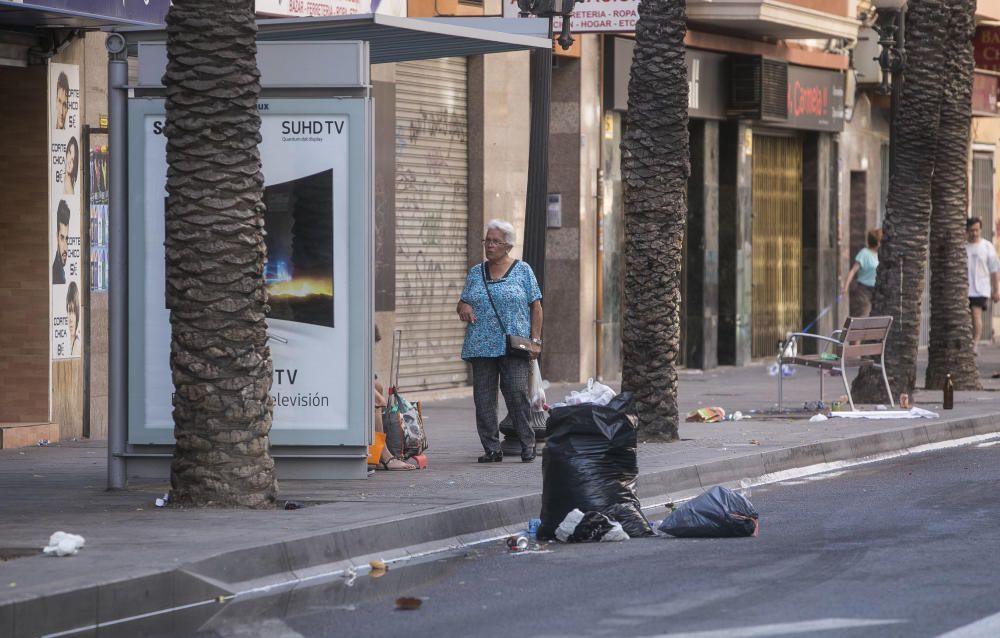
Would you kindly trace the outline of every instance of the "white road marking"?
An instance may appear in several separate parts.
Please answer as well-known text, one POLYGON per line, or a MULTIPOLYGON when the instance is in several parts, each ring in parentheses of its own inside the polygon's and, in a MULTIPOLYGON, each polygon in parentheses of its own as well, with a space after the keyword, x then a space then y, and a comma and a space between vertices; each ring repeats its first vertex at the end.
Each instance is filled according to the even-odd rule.
POLYGON ((993 638, 1000 635, 1000 612, 965 626, 956 629, 938 637, 940 638, 993 638))
POLYGON ((883 620, 871 619, 829 618, 819 620, 783 623, 702 631, 662 634, 643 638, 765 638, 769 637, 823 631, 827 631, 905 623, 909 621, 894 619, 887 619, 883 620))

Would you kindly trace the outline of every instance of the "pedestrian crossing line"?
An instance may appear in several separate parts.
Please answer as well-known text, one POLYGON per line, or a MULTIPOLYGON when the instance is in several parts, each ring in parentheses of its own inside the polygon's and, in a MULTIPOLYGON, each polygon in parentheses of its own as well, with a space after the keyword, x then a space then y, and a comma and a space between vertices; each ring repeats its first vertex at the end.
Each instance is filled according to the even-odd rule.
POLYGON ((816 620, 762 625, 747 627, 738 627, 713 630, 660 634, 642 638, 768 638, 774 636, 780 636, 825 631, 829 631, 907 623, 909 621, 898 619, 829 618, 816 620))

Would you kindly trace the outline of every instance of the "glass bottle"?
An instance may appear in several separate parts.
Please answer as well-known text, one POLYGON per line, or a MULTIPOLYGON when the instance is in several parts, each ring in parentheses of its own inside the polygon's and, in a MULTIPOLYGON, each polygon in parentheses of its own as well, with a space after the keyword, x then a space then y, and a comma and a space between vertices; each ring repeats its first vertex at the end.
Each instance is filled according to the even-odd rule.
POLYGON ((947 374, 943 392, 943 409, 948 410, 953 409, 954 403, 954 384, 951 375, 947 374))

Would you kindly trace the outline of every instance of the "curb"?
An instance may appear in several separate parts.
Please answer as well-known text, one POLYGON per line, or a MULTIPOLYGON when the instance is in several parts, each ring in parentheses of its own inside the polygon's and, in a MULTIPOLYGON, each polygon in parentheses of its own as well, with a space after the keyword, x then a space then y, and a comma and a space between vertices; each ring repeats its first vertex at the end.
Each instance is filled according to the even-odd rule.
MULTIPOLYGON (((481 501, 420 514, 384 519, 363 526, 312 535, 232 551, 145 576, 19 600, 0 605, 0 634, 20 637, 49 635, 78 630, 84 635, 98 626, 130 619, 127 628, 132 635, 143 635, 143 623, 163 632, 165 619, 156 612, 184 606, 197 608, 176 631, 194 630, 199 624, 187 628, 189 622, 201 623, 219 612, 218 600, 322 576, 344 569, 365 567, 371 558, 391 560, 474 543, 495 536, 497 530, 520 531, 527 520, 538 515, 541 505, 541 491, 496 501, 481 501)), ((717 484, 734 484, 744 477, 755 479, 791 470, 907 452, 927 445, 1000 432, 1000 414, 913 425, 859 436, 756 453, 639 475, 639 500, 670 499, 696 494, 717 484)))

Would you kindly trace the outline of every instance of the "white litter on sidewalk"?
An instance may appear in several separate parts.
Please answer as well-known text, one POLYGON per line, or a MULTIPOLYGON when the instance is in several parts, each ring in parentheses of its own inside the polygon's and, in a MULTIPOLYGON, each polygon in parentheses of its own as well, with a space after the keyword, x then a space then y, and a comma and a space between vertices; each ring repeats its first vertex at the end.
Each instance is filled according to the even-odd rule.
POLYGON ((830 413, 830 419, 835 417, 842 418, 886 419, 939 418, 938 413, 916 407, 913 407, 908 410, 877 410, 865 411, 861 410, 849 411, 834 411, 830 413))

